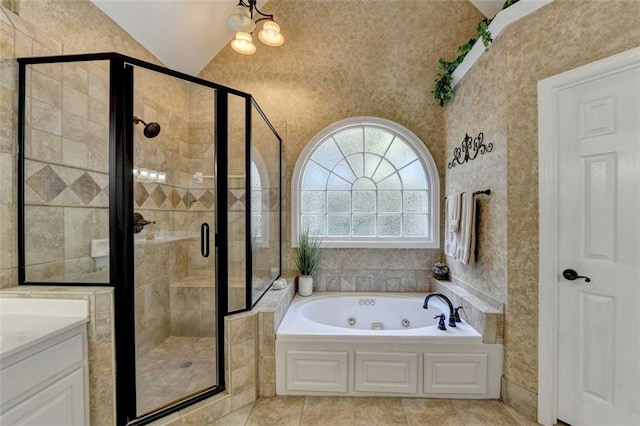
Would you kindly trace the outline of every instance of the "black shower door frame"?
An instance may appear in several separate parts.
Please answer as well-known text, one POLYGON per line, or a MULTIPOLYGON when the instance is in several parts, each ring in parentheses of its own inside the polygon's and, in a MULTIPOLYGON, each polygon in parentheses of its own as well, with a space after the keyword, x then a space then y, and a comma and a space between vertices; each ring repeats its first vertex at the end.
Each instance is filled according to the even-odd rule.
MULTIPOLYGON (((215 179, 216 217, 215 241, 216 257, 215 278, 216 314, 217 385, 194 396, 139 418, 136 414, 134 270, 133 211, 133 125, 134 67, 140 67, 215 90, 214 164, 217 176, 228 177, 228 126, 229 120, 228 99, 231 94, 245 99, 245 147, 248 158, 251 151, 251 112, 252 105, 275 134, 280 144, 278 152, 282 153, 282 140, 250 94, 160 66, 116 53, 88 54, 18 58, 18 81, 19 95, 18 118, 18 271, 19 285, 114 286, 116 375, 116 421, 118 425, 144 425, 226 390, 225 377, 224 317, 228 314, 228 208, 228 179, 215 179), (25 253, 25 138, 26 112, 26 67, 30 65, 108 60, 110 69, 109 94, 109 213, 110 274, 108 283, 64 282, 39 282, 26 280, 25 253)), ((251 248, 250 233, 246 233, 247 279, 251 277, 251 248)), ((247 284, 247 303, 245 311, 252 309, 251 293, 247 284)), ((247 226, 250 225, 250 197, 246 197, 247 226)), ((250 182, 250 158, 246 163, 246 182, 250 182)))

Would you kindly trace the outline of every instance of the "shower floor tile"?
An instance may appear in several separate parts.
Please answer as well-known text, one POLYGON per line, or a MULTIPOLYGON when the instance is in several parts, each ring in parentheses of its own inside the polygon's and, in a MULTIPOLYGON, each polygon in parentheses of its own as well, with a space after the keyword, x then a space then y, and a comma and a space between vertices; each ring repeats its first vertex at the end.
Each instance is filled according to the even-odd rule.
POLYGON ((170 336, 162 343, 144 355, 137 363, 137 374, 136 383, 138 416, 174 402, 191 394, 212 386, 216 381, 216 351, 215 338, 170 336), (192 363, 187 367, 180 367, 189 362, 192 363))

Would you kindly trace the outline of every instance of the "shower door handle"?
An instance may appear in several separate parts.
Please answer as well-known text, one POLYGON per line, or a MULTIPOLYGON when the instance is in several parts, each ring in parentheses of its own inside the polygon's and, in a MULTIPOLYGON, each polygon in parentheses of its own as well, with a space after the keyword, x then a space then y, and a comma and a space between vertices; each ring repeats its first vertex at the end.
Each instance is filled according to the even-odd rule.
POLYGON ((209 227, 208 223, 202 223, 201 226, 201 253, 202 257, 208 257, 210 253, 209 242, 209 227))

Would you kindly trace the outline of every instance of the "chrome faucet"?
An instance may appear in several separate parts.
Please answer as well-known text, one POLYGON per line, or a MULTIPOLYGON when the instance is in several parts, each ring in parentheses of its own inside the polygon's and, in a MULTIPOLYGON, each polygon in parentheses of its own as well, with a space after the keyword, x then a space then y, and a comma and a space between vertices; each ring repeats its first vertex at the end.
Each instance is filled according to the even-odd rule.
MULTIPOLYGON (((453 304, 448 297, 441 293, 431 293, 426 296, 423 307, 424 309, 428 309, 428 304, 429 300, 433 297, 438 297, 444 300, 448 305, 450 309, 450 313, 448 321, 448 325, 451 327, 456 327, 456 312, 454 312, 453 304)), ((458 322, 460 322, 459 317, 458 318, 458 322)))

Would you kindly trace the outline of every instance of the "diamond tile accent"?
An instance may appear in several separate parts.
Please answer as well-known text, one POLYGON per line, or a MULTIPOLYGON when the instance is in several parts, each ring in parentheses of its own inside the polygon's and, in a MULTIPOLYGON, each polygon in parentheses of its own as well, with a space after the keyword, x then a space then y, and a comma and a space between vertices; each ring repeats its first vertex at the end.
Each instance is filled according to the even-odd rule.
POLYGON ((173 188, 169 196, 169 200, 173 208, 176 208, 180 202, 181 201, 181 197, 177 190, 173 188))
POLYGON ((141 207, 145 201, 146 201, 149 196, 149 194, 142 183, 138 183, 135 185, 134 192, 134 196, 135 202, 138 207, 141 207))
POLYGON ((58 175, 51 166, 47 165, 27 179, 27 183, 41 198, 47 202, 50 202, 66 189, 66 184, 58 175))
POLYGON ((280 198, 280 193, 279 189, 270 189, 269 192, 270 192, 269 199, 270 203, 269 210, 274 211, 274 210, 278 210, 279 206, 280 198))
POLYGON ((167 198, 167 196, 161 186, 162 185, 157 185, 153 192, 152 191, 151 196, 157 207, 161 207, 164 202, 167 198))
POLYGON ((101 192, 101 188, 89 174, 90 173, 85 172, 70 186, 71 190, 80 198, 85 205, 88 204, 101 192))
POLYGON ((246 193, 245 189, 229 189, 228 194, 228 210, 245 210, 245 201, 246 193))
POLYGON ((214 202, 214 197, 210 190, 206 190, 202 195, 199 200, 203 205, 207 209, 211 208, 214 202))
POLYGON ((190 191, 187 191, 184 196, 182 200, 187 208, 189 208, 191 207, 193 203, 197 202, 197 200, 190 191))

